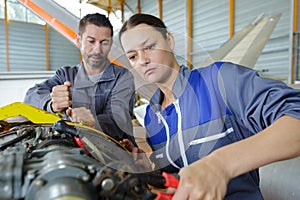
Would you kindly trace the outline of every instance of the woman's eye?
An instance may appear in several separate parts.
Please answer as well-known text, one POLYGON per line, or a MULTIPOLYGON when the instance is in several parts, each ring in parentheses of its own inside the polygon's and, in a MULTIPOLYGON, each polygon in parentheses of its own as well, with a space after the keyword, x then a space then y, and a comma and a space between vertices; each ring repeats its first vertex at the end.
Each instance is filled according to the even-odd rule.
POLYGON ((135 58, 134 54, 133 56, 129 56, 128 59, 131 61, 133 61, 135 58))
POLYGON ((154 44, 147 46, 146 49, 150 50, 154 48, 154 44))

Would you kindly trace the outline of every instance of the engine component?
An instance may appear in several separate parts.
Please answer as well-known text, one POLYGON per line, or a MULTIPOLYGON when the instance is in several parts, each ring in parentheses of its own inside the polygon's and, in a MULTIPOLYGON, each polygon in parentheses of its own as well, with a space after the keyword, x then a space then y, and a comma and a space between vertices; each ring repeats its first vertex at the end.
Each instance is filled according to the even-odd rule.
POLYGON ((17 103, 0 109, 0 163, 0 199, 5 200, 60 200, 64 199, 73 200, 89 200, 112 199, 116 200, 120 199, 124 200, 129 199, 153 199, 157 196, 151 192, 148 187, 149 182, 156 182, 157 185, 163 185, 164 179, 159 175, 140 173, 139 169, 134 163, 131 154, 124 149, 119 143, 103 133, 88 127, 73 123, 60 120, 56 121, 57 117, 50 113, 45 113, 25 104, 17 103), (19 113, 20 110, 30 110, 30 113, 19 113), (18 108, 12 106, 17 104, 18 108), (21 117, 11 117, 13 116, 23 116, 21 117), (44 124, 41 119, 45 120, 44 124))

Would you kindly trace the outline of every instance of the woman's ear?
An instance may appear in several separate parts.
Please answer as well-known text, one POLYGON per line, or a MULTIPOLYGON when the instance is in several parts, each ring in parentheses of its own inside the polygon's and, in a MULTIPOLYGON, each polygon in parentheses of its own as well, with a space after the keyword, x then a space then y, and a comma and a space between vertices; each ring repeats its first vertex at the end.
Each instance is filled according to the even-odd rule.
POLYGON ((167 40, 169 44, 171 50, 173 51, 174 50, 175 42, 173 36, 170 32, 167 32, 167 40))

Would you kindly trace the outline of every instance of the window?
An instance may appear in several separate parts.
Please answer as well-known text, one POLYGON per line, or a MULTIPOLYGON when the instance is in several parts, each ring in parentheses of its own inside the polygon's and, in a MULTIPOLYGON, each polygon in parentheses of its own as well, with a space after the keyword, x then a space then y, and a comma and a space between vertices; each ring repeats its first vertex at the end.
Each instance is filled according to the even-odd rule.
MULTIPOLYGON (((44 25, 45 23, 43 20, 36 15, 30 10, 25 7, 17 0, 7 0, 7 4, 8 18, 9 20, 13 20, 27 22, 40 24, 44 25)), ((4 4, 3 2, 3 6, 4 8, 4 4)), ((3 1, 5 0, 0 0, 3 1)))
POLYGON ((4 19, 4 0, 0 0, 0 19, 4 19))

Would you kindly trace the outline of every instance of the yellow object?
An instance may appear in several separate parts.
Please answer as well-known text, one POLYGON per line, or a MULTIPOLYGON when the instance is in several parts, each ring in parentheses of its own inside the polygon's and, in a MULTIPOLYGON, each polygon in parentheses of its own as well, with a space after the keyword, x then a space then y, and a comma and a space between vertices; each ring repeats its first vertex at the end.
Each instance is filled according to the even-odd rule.
POLYGON ((16 103, 9 104, 5 106, 0 108, 0 120, 4 120, 11 117, 22 116, 26 118, 30 121, 36 124, 52 124, 61 119, 58 115, 42 110, 28 104, 20 102, 14 102, 16 103))
MULTIPOLYGON (((62 119, 61 118, 58 114, 54 114, 25 103, 21 102, 13 102, 15 103, 9 104, 0 108, 0 121, 3 120, 13 117, 21 116, 24 117, 30 121, 35 124, 53 124, 58 121, 62 119)), ((106 134, 102 132, 88 126, 84 125, 84 123, 80 123, 68 122, 66 121, 67 124, 72 126, 79 127, 80 127, 91 130, 100 134, 109 139, 126 150, 123 144, 122 146, 118 141, 106 134)))

